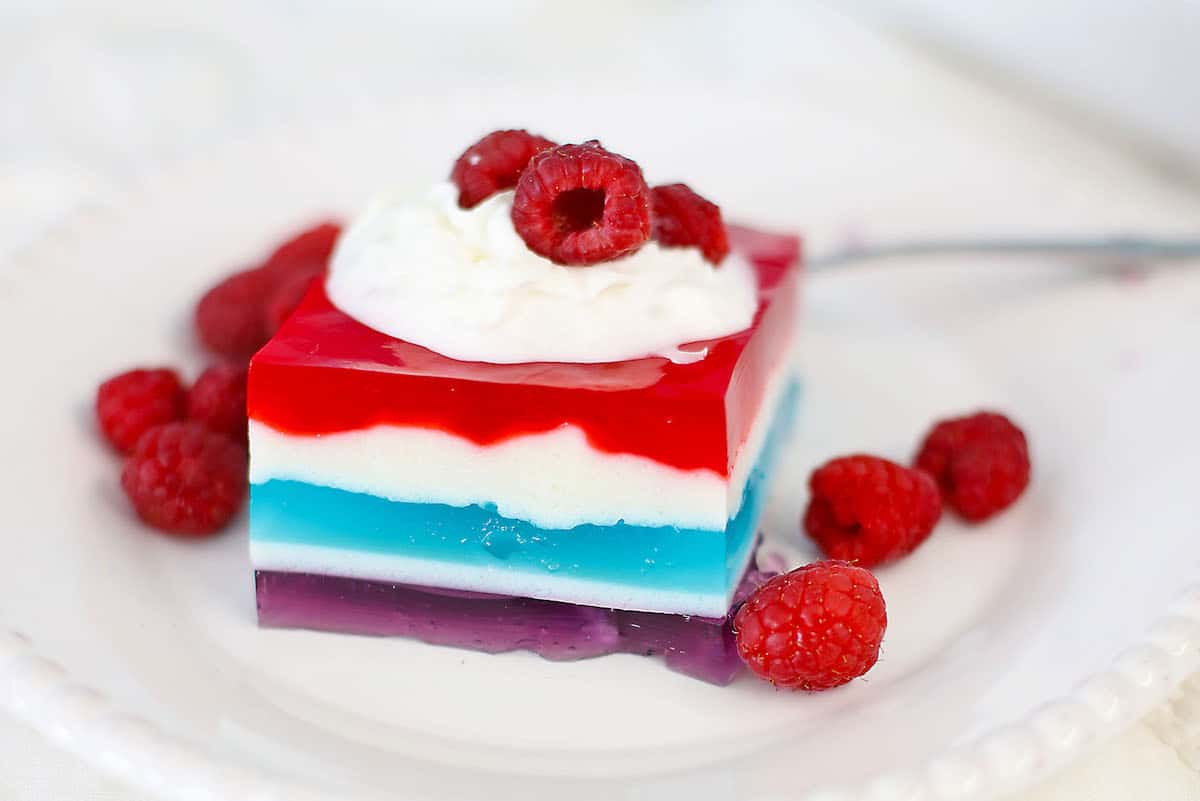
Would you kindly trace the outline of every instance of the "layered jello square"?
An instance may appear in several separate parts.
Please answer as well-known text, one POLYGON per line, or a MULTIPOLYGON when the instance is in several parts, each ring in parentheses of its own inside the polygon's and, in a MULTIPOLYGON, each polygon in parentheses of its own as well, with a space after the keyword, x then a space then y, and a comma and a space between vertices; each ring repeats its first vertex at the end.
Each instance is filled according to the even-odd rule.
MULTIPOLYGON (((371 329, 334 307, 319 280, 287 323, 252 360, 249 383, 251 470, 251 559, 259 578, 261 619, 297 625, 294 576, 303 576, 314 597, 339 595, 312 577, 329 577, 447 592, 525 598, 602 608, 723 619, 751 559, 767 483, 795 406, 797 389, 789 355, 797 318, 798 240, 730 227, 731 246, 753 266, 759 306, 749 329, 684 347, 695 358, 673 361, 657 356, 617 362, 496 364, 460 361, 371 329), (270 590, 289 586, 287 620, 272 620, 270 590)), ((313 627, 339 627, 315 608, 308 611, 313 627)))
POLYGON ((561 145, 523 130, 497 130, 483 137, 457 158, 449 179, 418 195, 382 194, 340 235, 327 270, 249 367, 251 546, 261 624, 413 638, 492 652, 524 648, 558 660, 622 651, 664 655, 669 667, 720 684, 741 667, 730 622, 733 609, 764 577, 753 565, 765 490, 795 407, 797 390, 789 358, 796 320, 799 244, 795 238, 726 227, 718 207, 684 184, 649 185, 637 163, 592 141, 561 145))

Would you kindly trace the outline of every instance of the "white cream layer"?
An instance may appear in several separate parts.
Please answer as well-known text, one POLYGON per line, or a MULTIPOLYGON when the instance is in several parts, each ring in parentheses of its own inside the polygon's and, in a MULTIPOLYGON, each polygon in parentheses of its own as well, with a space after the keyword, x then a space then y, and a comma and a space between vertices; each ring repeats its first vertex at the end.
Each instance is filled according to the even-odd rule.
POLYGON ((697 248, 664 248, 651 241, 628 257, 584 267, 560 266, 532 252, 516 232, 511 219, 513 191, 500 192, 471 209, 458 208, 456 187, 445 181, 415 200, 381 197, 347 229, 337 244, 326 285, 329 298, 341 311, 372 328, 458 360, 497 363, 560 362, 583 363, 616 362, 660 354, 678 362, 695 361, 705 355, 679 346, 735 333, 750 327, 758 304, 756 276, 747 261, 731 253, 718 268, 706 262, 697 248))
POLYGON ((500 515, 528 521, 544 529, 561 529, 587 523, 609 526, 619 521, 632 525, 722 530, 738 510, 749 473, 759 457, 778 406, 791 377, 790 360, 785 356, 770 378, 760 407, 728 479, 708 469, 681 470, 640 455, 606 453, 590 447, 582 430, 569 424, 545 433, 527 435, 484 447, 452 434, 425 429, 382 425, 363 430, 314 436, 284 434, 259 421, 250 421, 250 479, 253 484, 279 478, 374 495, 388 500, 451 505, 495 504, 500 515))

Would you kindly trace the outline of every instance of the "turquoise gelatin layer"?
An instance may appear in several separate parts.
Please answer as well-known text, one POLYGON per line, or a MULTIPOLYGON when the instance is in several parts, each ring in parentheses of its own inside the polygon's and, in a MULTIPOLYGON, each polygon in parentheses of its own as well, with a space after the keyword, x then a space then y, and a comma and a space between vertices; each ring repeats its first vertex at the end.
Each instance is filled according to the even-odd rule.
POLYGON ((783 446, 795 414, 799 392, 798 383, 792 382, 781 398, 759 459, 750 473, 739 511, 723 531, 625 525, 582 525, 567 529, 544 529, 524 521, 497 515, 494 505, 457 507, 439 504, 397 502, 371 495, 294 481, 272 480, 251 486, 251 539, 258 542, 327 547, 366 553, 428 560, 465 567, 520 572, 635 586, 642 588, 728 596, 748 558, 765 498, 767 480, 783 446))

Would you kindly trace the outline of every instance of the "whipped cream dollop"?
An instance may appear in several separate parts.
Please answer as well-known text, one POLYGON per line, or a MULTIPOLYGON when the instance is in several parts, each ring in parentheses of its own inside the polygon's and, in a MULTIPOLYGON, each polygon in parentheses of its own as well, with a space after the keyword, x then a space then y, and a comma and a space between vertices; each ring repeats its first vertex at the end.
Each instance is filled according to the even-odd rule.
POLYGON ((704 358, 704 351, 680 346, 736 333, 749 327, 758 306, 755 272, 743 258, 731 253, 718 268, 705 261, 697 248, 664 248, 651 241, 630 257, 584 267, 561 266, 531 252, 515 230, 510 216, 514 192, 501 192, 468 210, 457 206, 457 189, 449 182, 437 184, 417 201, 381 197, 342 234, 332 259, 325 289, 334 306, 367 326, 457 360, 496 363, 557 362, 588 363, 612 362, 657 355, 681 363, 704 358))

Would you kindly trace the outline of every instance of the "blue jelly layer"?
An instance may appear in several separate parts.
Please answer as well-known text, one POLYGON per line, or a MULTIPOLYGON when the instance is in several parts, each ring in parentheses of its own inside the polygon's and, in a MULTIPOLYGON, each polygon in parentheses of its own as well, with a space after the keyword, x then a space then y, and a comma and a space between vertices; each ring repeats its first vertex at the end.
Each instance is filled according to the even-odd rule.
POLYGON ((581 525, 568 529, 544 529, 525 521, 498 515, 494 504, 458 507, 441 504, 397 502, 375 496, 295 481, 274 479, 251 487, 251 537, 253 541, 324 547, 434 561, 473 569, 513 571, 671 591, 728 596, 738 580, 754 542, 770 476, 794 419, 800 387, 793 381, 781 398, 762 450, 748 478, 739 511, 723 530, 636 526, 619 522, 614 525, 581 525))

